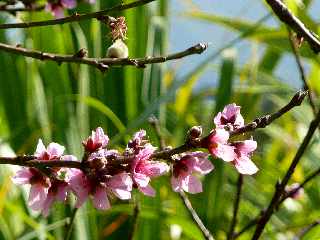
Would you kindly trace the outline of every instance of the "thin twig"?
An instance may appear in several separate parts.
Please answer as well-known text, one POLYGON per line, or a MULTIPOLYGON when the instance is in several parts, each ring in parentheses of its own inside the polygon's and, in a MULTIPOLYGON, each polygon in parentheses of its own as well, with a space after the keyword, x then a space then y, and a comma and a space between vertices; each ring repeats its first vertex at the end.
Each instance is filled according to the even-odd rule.
POLYGON ((128 240, 133 240, 136 232, 137 232, 138 226, 138 218, 140 211, 140 207, 138 202, 135 202, 134 205, 133 213, 132 220, 133 218, 132 224, 132 228, 129 234, 128 240))
POLYGON ((307 233, 311 231, 311 230, 319 225, 320 225, 320 220, 317 220, 315 221, 302 229, 301 230, 294 239, 294 240, 298 240, 303 238, 307 233))
POLYGON ((67 229, 65 240, 69 240, 71 237, 72 233, 73 225, 75 218, 78 208, 74 208, 70 217, 70 221, 68 225, 66 227, 66 231, 67 229))
POLYGON ((237 185, 237 191, 234 203, 233 214, 233 215, 230 227, 227 238, 227 240, 232 240, 233 238, 234 232, 235 226, 236 228, 237 218, 240 202, 241 194, 243 182, 243 175, 241 174, 240 173, 238 178, 237 185))
POLYGON ((308 131, 303 141, 299 147, 296 154, 291 163, 286 173, 281 182, 278 182, 276 185, 274 194, 266 210, 259 219, 252 240, 258 240, 261 235, 263 231, 265 226, 271 217, 278 205, 279 201, 285 192, 285 188, 291 177, 297 165, 300 161, 304 153, 312 138, 314 133, 318 127, 320 122, 320 110, 317 114, 315 119, 310 123, 308 131))
POLYGON ((311 107, 314 114, 315 116, 317 112, 315 104, 315 99, 314 101, 313 96, 309 85, 308 84, 303 66, 296 43, 294 39, 294 37, 290 29, 288 29, 289 39, 289 40, 294 57, 299 70, 301 80, 302 80, 304 86, 304 90, 307 91, 308 91, 308 97, 309 103, 311 107))
POLYGON ((143 67, 147 64, 162 63, 168 61, 179 59, 190 55, 203 53, 207 48, 207 44, 203 43, 199 43, 183 51, 171 54, 166 56, 152 57, 138 58, 134 59, 124 58, 95 58, 79 57, 76 55, 66 55, 50 53, 43 52, 35 50, 31 50, 17 46, 13 46, 2 43, 0 43, 0 50, 7 52, 45 61, 45 60, 57 62, 59 65, 65 62, 72 63, 77 63, 90 65, 95 67, 102 71, 106 70, 111 66, 122 66, 129 65, 137 67, 143 67))
POLYGON ((202 221, 199 217, 196 212, 193 208, 191 203, 184 192, 179 192, 179 194, 184 203, 184 204, 188 210, 194 221, 197 225, 201 231, 206 240, 214 240, 213 236, 212 235, 209 230, 205 227, 202 221))
POLYGON ((84 14, 80 14, 76 13, 70 16, 62 18, 43 21, 39 21, 22 23, 18 23, 0 24, 0 29, 17 28, 25 28, 36 27, 54 25, 68 23, 77 21, 81 21, 90 19, 95 18, 100 19, 98 18, 113 12, 121 11, 133 8, 147 4, 156 0, 138 0, 131 3, 125 4, 120 4, 110 8, 101 11, 90 13, 84 14))
MULTIPOLYGON (((278 211, 279 209, 279 207, 285 200, 293 195, 301 189, 305 187, 305 185, 315 178, 316 177, 320 175, 320 168, 319 168, 307 176, 303 182, 297 187, 288 192, 285 193, 277 205, 277 206, 274 211, 278 211)), ((253 219, 249 222, 238 232, 234 234, 234 239, 238 237, 250 229, 257 224, 260 217, 261 216, 262 216, 265 211, 266 210, 262 210, 259 215, 259 216, 253 219)))
POLYGON ((299 37, 303 37, 309 44, 311 48, 316 54, 320 52, 320 43, 319 38, 315 33, 310 30, 295 16, 293 14, 281 0, 266 0, 266 1, 272 9, 274 13, 278 16, 279 19, 283 22, 289 27, 296 32, 299 37))
POLYGON ((154 116, 153 116, 149 118, 149 122, 154 129, 155 131, 160 144, 160 149, 163 150, 164 150, 166 146, 164 138, 161 132, 160 123, 158 119, 154 116))

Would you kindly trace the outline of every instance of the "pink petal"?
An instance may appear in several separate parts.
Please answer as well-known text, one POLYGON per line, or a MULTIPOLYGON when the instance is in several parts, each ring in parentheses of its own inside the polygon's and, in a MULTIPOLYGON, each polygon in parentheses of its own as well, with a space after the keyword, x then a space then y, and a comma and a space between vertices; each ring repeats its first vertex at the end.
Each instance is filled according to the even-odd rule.
POLYGON ((45 151, 46 153, 46 148, 42 141, 42 139, 39 139, 38 142, 36 150, 34 154, 37 158, 38 157, 41 156, 45 151))
POLYGON ((220 112, 215 116, 214 120, 214 124, 217 125, 215 126, 219 128, 224 126, 221 122, 222 113, 220 112))
POLYGON ((42 213, 44 217, 47 217, 49 213, 49 211, 51 207, 54 202, 55 198, 52 194, 48 194, 48 195, 43 205, 42 213))
POLYGON ((30 169, 24 168, 18 171, 17 172, 11 179, 13 183, 19 185, 24 184, 28 184, 33 174, 28 170, 30 169))
POLYGON ((66 161, 78 161, 78 160, 75 156, 71 155, 63 155, 61 158, 61 160, 66 161))
POLYGON ((213 170, 214 168, 213 164, 207 159, 199 159, 195 166, 194 165, 194 170, 197 171, 202 174, 207 174, 213 170))
POLYGON ((202 185, 200 181, 194 176, 193 175, 189 175, 184 179, 183 184, 182 186, 184 191, 194 194, 197 193, 202 192, 202 185))
POLYGON ((153 162, 148 164, 145 166, 146 170, 147 168, 148 176, 153 177, 157 177, 162 175, 168 172, 170 168, 169 167, 166 163, 160 162, 153 162))
POLYGON ((240 113, 240 106, 238 106, 234 103, 230 104, 229 104, 225 106, 223 110, 223 114, 229 119, 236 115, 239 115, 240 113))
POLYGON ((30 208, 37 211, 42 209, 48 194, 48 189, 39 184, 34 184, 36 185, 32 185, 30 191, 28 201, 30 208))
POLYGON ((213 149, 209 149, 210 152, 215 156, 222 159, 223 160, 228 162, 233 161, 236 157, 236 155, 234 151, 234 147, 229 145, 220 144, 219 143, 217 147, 213 149))
POLYGON ((229 138, 229 132, 223 129, 217 129, 213 130, 215 131, 210 137, 210 142, 213 143, 219 143, 223 144, 227 143, 227 142, 229 138))
POLYGON ((79 170, 78 170, 71 171, 72 175, 70 178, 70 182, 69 180, 70 187, 74 193, 77 197, 77 201, 76 206, 78 208, 85 202, 89 195, 90 189, 90 184, 88 181, 87 177, 79 170))
POLYGON ((63 185, 64 184, 60 184, 60 187, 59 185, 55 198, 56 196, 56 199, 62 202, 66 201, 68 193, 69 188, 67 184, 63 185))
POLYGON ((130 199, 131 197, 132 185, 133 183, 131 177, 126 173, 121 173, 114 176, 109 180, 108 185, 111 189, 114 194, 119 198, 124 200, 126 199, 130 199))
POLYGON ((106 189, 102 187, 97 187, 97 188, 93 196, 93 201, 94 207, 98 209, 105 210, 111 207, 107 195, 106 189))
POLYGON ((149 185, 145 187, 139 187, 139 190, 145 195, 149 196, 154 197, 155 195, 156 194, 154 189, 149 185))
POLYGON ((176 192, 178 192, 182 190, 182 178, 180 177, 177 178, 173 176, 171 177, 171 181, 172 189, 176 192))
POLYGON ((93 135, 92 135, 94 143, 101 143, 101 147, 103 148, 107 145, 109 141, 109 138, 106 134, 105 136, 103 129, 100 127, 98 127, 94 133, 93 131, 93 135))
POLYGON ((55 142, 51 143, 50 143, 47 148, 47 152, 51 155, 52 158, 60 158, 62 156, 65 149, 65 147, 57 143, 53 143, 55 142))
POLYGON ((245 156, 243 156, 234 161, 234 164, 239 173, 244 174, 250 175, 255 174, 258 170, 258 169, 254 163, 247 157, 245 156))
POLYGON ((76 7, 77 3, 75 0, 61 0, 61 5, 62 3, 63 7, 71 9, 76 7))
POLYGON ((136 184, 140 187, 145 187, 149 184, 150 178, 144 174, 136 173, 135 173, 133 177, 134 180, 136 184))
POLYGON ((254 151, 255 149, 256 151, 257 146, 257 142, 253 140, 246 140, 241 143, 243 144, 241 144, 237 147, 242 154, 247 155, 254 151))
POLYGON ((64 16, 64 9, 62 7, 58 6, 55 6, 57 7, 53 7, 55 8, 51 10, 52 14, 54 15, 56 19, 63 18, 64 16))

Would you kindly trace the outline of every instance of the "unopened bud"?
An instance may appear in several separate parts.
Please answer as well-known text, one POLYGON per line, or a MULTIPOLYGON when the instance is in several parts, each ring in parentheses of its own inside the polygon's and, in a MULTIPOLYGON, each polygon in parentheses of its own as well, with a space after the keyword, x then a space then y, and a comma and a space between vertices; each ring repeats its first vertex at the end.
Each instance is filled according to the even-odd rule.
POLYGON ((107 57, 112 58, 128 58, 128 48, 124 42, 120 39, 118 39, 108 48, 107 53, 107 57))
POLYGON ((188 138, 190 139, 194 139, 199 138, 202 134, 202 127, 200 126, 193 126, 188 132, 188 138))

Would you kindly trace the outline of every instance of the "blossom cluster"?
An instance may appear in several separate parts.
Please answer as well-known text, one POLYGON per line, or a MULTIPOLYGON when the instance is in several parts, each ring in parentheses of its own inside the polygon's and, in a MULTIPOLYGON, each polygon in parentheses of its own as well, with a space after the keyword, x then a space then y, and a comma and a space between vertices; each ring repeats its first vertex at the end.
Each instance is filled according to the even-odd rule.
MULTIPOLYGON (((110 209, 110 199, 115 197, 124 200, 130 199, 132 190, 136 189, 147 196, 155 196, 156 193, 151 184, 152 179, 171 172, 171 184, 174 191, 185 191, 193 194, 202 192, 202 183, 196 176, 200 174, 205 175, 214 169, 212 162, 208 159, 209 154, 201 151, 189 152, 174 154, 167 159, 161 159, 153 157, 158 151, 148 140, 145 129, 138 131, 128 143, 125 149, 122 153, 114 149, 107 149, 109 138, 99 126, 87 139, 83 141, 84 155, 81 161, 81 168, 51 167, 25 167, 18 171, 12 179, 15 184, 31 184, 28 202, 31 209, 42 211, 43 216, 47 216, 53 203, 57 201, 65 202, 71 193, 76 197, 76 208, 81 207, 90 197, 96 209, 110 209)), ((256 149, 257 143, 251 139, 243 141, 231 142, 229 138, 229 132, 244 126, 244 120, 240 113, 240 107, 234 104, 230 104, 214 118, 215 128, 208 136, 203 138, 199 147, 207 148, 213 157, 232 163, 241 174, 254 174, 258 169, 250 159, 250 155, 256 149)), ((65 160, 78 161, 74 155, 64 155, 64 147, 56 143, 50 143, 46 148, 40 138, 34 156, 39 161, 65 160)), ((195 134, 192 138, 198 138, 201 134, 195 134)))
MULTIPOLYGON (((77 1, 75 0, 48 0, 45 7, 46 11, 51 12, 55 17, 56 18, 60 18, 64 17, 64 9, 72 9, 76 7, 77 3, 77 1)), ((95 0, 87 0, 85 1, 91 4, 95 3, 95 0)))

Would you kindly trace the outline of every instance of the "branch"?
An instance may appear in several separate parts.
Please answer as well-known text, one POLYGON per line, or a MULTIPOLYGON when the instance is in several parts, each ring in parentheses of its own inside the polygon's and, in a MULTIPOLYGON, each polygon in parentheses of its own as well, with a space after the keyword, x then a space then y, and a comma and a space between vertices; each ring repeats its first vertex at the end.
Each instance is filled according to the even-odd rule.
POLYGON ((194 221, 197 225, 201 231, 206 240, 214 240, 213 236, 212 235, 208 229, 206 228, 201 220, 194 209, 193 208, 190 201, 187 197, 184 192, 179 192, 179 194, 184 203, 184 204, 188 210, 194 221))
POLYGON ((35 50, 31 50, 17 46, 18 47, 8 45, 6 44, 0 43, 0 50, 7 52, 37 59, 44 61, 53 61, 59 64, 66 62, 71 63, 75 63, 86 64, 97 68, 102 71, 106 70, 111 66, 122 66, 131 65, 137 67, 145 67, 146 64, 162 63, 164 62, 182 58, 190 55, 203 53, 207 48, 207 44, 203 43, 199 43, 183 51, 171 54, 167 56, 152 57, 138 58, 134 59, 124 58, 94 58, 80 57, 76 55, 65 55, 49 53, 39 51, 35 50))
POLYGON ((8 157, 0 157, 0 164, 7 164, 23 166, 30 167, 35 167, 39 168, 44 167, 60 167, 75 168, 82 169, 82 167, 81 163, 77 161, 65 160, 52 160, 44 161, 36 160, 36 157, 31 155, 24 155, 26 156, 8 157))
POLYGON ((305 151, 311 140, 314 133, 318 127, 320 122, 320 110, 314 120, 310 123, 308 131, 303 141, 299 147, 296 154, 291 163, 282 181, 276 184, 276 188, 273 196, 266 210, 259 219, 255 232, 251 240, 258 240, 261 235, 263 231, 265 226, 271 217, 275 210, 279 204, 279 201, 285 192, 285 188, 291 177, 297 165, 300 161, 305 151))
POLYGON ((238 178, 237 185, 237 192, 236 197, 234 203, 233 216, 230 227, 229 232, 227 238, 227 240, 232 240, 234 237, 234 231, 237 221, 237 216, 239 208, 240 202, 241 193, 242 189, 243 181, 243 175, 241 174, 240 173, 238 178))
POLYGON ((315 221, 302 229, 301 230, 294 239, 294 240, 298 240, 303 238, 307 233, 311 231, 311 230, 319 225, 320 225, 320 220, 317 220, 315 221))
POLYGON ((264 128, 270 124, 275 120, 279 118, 286 113, 296 106, 300 106, 301 104, 308 92, 300 90, 295 94, 289 103, 282 108, 276 112, 270 115, 266 115, 262 117, 256 119, 252 122, 242 127, 237 129, 230 133, 230 136, 238 135, 246 132, 250 132, 255 130, 258 128, 264 128))
POLYGON ((76 13, 70 16, 58 19, 54 19, 45 21, 39 21, 22 23, 18 23, 0 24, 0 29, 17 28, 25 28, 36 27, 54 25, 67 23, 86 20, 94 18, 98 18, 102 16, 106 15, 112 12, 122 11, 125 10, 147 4, 156 0, 138 0, 131 3, 125 4, 120 4, 110 8, 101 11, 90 13, 84 14, 80 14, 76 13))
POLYGON ((300 77, 303 83, 305 92, 306 91, 308 91, 308 97, 309 103, 313 111, 314 115, 316 115, 316 108, 312 93, 309 86, 307 82, 306 76, 301 59, 300 57, 298 48, 294 39, 294 37, 291 31, 288 28, 289 39, 290 45, 295 58, 296 64, 297 64, 300 75, 300 77))
MULTIPOLYGON (((305 187, 305 185, 316 177, 319 176, 320 172, 320 168, 318 168, 318 169, 311 173, 297 188, 293 189, 290 191, 285 193, 277 205, 277 206, 274 211, 278 211, 279 207, 285 200, 293 195, 301 189, 305 187)), ((262 210, 259 215, 259 216, 253 219, 238 232, 239 233, 234 234, 234 239, 238 237, 250 229, 257 224, 260 217, 261 216, 264 214, 265 210, 262 210)))
POLYGON ((299 37, 303 37, 309 44, 311 48, 316 54, 320 52, 320 44, 319 37, 313 32, 306 27, 298 18, 294 16, 284 3, 280 0, 266 0, 266 1, 272 9, 274 13, 278 16, 279 19, 296 32, 299 37))

